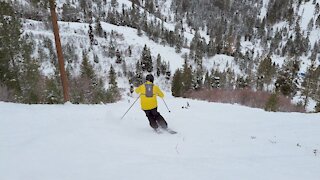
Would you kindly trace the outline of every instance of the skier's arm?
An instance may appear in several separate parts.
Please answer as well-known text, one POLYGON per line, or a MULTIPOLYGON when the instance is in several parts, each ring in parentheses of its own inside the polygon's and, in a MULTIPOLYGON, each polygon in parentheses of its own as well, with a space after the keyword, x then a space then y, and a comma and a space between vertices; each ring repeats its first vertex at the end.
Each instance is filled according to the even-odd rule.
POLYGON ((137 94, 142 94, 142 86, 140 86, 136 88, 135 91, 137 94))

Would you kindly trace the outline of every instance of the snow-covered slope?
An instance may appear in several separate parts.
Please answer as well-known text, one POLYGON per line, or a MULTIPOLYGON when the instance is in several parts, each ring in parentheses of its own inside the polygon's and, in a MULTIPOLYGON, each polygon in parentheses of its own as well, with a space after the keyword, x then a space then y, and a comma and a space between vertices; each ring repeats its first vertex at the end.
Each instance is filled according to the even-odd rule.
POLYGON ((240 179, 251 180, 262 179, 318 180, 320 176, 320 140, 320 127, 319 114, 277 113, 268 113, 261 110, 232 105, 212 103, 167 97, 166 101, 172 113, 168 112, 163 102, 159 98, 159 110, 167 120, 171 128, 179 132, 175 136, 167 133, 157 134, 152 131, 144 114, 137 102, 124 118, 120 119, 136 98, 129 98, 114 104, 100 105, 24 105, 0 102, 0 179, 5 180, 73 180, 104 180, 108 179, 123 180, 175 180, 179 179, 190 180, 198 179, 205 180, 220 179, 229 180, 240 179), (188 109, 183 108, 187 103, 191 104, 188 109))

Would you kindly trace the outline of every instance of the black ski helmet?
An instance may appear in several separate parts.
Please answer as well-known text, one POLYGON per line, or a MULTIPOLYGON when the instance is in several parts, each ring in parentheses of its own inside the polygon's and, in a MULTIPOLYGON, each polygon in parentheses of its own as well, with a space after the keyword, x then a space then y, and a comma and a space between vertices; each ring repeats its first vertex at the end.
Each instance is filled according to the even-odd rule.
POLYGON ((148 74, 146 77, 146 81, 149 81, 153 83, 154 81, 154 76, 152 74, 148 74))

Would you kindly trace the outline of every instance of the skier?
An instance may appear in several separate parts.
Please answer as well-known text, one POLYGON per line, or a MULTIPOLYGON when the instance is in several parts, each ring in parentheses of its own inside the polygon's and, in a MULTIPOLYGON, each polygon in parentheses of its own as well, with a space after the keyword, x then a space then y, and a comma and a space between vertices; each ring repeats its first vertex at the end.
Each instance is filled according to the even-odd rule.
POLYGON ((135 89, 135 92, 140 95, 141 108, 145 113, 149 121, 151 127, 157 132, 159 132, 158 126, 159 128, 159 125, 162 129, 167 130, 168 125, 164 118, 161 115, 157 110, 157 95, 161 98, 165 97, 164 96, 163 92, 161 91, 159 87, 153 84, 154 80, 154 78, 152 74, 148 74, 146 77, 146 82, 135 89))

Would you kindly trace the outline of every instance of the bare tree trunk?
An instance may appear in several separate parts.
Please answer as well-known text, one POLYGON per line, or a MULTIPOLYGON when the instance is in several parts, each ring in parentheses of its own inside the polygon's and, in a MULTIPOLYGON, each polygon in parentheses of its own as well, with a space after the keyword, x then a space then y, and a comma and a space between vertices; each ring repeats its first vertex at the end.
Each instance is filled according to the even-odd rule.
POLYGON ((55 9, 55 4, 54 0, 50 0, 49 2, 50 4, 50 8, 52 20, 53 28, 55 39, 56 48, 58 57, 59 66, 61 79, 63 88, 64 100, 65 102, 69 101, 69 90, 67 77, 64 66, 64 62, 61 45, 59 31, 59 29, 57 21, 57 17, 55 9))

